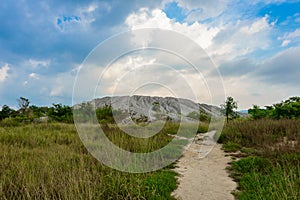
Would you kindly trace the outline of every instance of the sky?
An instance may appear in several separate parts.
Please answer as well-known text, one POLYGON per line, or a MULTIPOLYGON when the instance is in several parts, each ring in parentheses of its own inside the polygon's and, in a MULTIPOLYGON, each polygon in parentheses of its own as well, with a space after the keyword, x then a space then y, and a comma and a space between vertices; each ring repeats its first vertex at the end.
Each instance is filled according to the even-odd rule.
POLYGON ((221 78, 225 96, 232 96, 238 103, 240 109, 248 109, 254 104, 261 106, 270 105, 293 96, 300 96, 300 0, 255 0, 251 1, 241 0, 157 0, 148 1, 136 0, 126 1, 118 0, 104 1, 54 0, 50 1, 16 0, 2 0, 0 6, 0 107, 5 104, 16 108, 18 97, 27 97, 32 105, 49 106, 53 103, 71 105, 74 85, 79 79, 82 91, 89 87, 94 90, 95 86, 89 86, 91 75, 98 80, 102 78, 96 93, 97 97, 110 95, 137 94, 167 96, 176 96, 189 98, 186 87, 199 91, 196 95, 198 102, 220 104, 224 98, 215 87, 206 88, 206 82, 219 80, 219 72, 221 78), (119 51, 133 46, 123 40, 117 40, 123 35, 131 31, 131 36, 143 28, 157 28, 171 33, 154 36, 150 34, 144 36, 139 33, 139 41, 147 46, 156 42, 172 41, 172 49, 181 48, 182 53, 197 63, 196 57, 202 57, 188 50, 189 44, 193 42, 202 48, 217 70, 201 72, 202 78, 194 78, 201 73, 189 69, 187 64, 177 57, 166 52, 140 51, 121 57, 108 68, 102 61, 119 51), (97 63, 93 68, 89 68, 90 60, 95 53, 99 53, 97 63), (172 31, 189 39, 186 44, 179 35, 177 39, 172 31), (110 50, 96 51, 107 44, 110 50), (146 85, 145 79, 152 83, 154 79, 158 81, 151 85, 146 85), (212 95, 220 97, 215 101, 209 100, 212 95), (89 76, 82 75, 89 69, 89 76), (134 83, 136 87, 130 87, 134 83), (82 77, 78 78, 79 72, 82 77))

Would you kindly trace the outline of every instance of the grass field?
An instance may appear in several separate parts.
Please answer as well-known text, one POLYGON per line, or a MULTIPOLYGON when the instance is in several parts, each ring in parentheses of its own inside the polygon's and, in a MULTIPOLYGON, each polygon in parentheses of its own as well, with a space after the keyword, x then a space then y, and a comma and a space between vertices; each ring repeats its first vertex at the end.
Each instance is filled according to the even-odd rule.
MULTIPOLYGON (((177 186, 176 173, 172 171, 173 164, 154 172, 136 174, 121 172, 105 166, 89 154, 83 145, 73 124, 52 123, 46 124, 33 124, 21 125, 5 124, 0 126, 0 199, 172 199, 171 193, 177 186)), ((230 122, 224 128, 219 141, 223 143, 224 150, 228 152, 239 152, 235 155, 236 160, 232 162, 229 169, 233 178, 238 182, 239 186, 234 195, 239 199, 300 199, 300 120, 246 120, 242 119, 230 122)), ((143 138, 137 139, 123 134, 113 125, 105 127, 105 133, 112 142, 124 149, 134 152, 147 152, 154 151, 168 144, 172 138, 171 134, 176 134, 179 128, 178 124, 167 123, 160 133, 148 139, 143 138)), ((186 136, 192 137, 190 124, 186 124, 184 128, 186 136)), ((207 125, 203 124, 198 129, 198 133, 207 131, 207 125)))
MULTIPOLYGON (((8 127, 0 127, 0 199, 172 199, 170 195, 172 191, 176 188, 176 173, 172 171, 170 166, 155 172, 139 174, 133 174, 116 171, 103 165, 88 153, 79 138, 74 125, 70 124, 32 124, 27 125, 8 127)), ((131 148, 144 147, 136 141, 130 144, 131 148)), ((170 136, 164 135, 159 135, 160 141, 168 141, 170 136)))
POLYGON ((238 191, 234 193, 238 199, 272 199, 276 200, 281 199, 300 199, 300 120, 290 120, 282 119, 280 120, 237 120, 229 123, 225 127, 219 141, 223 143, 224 150, 228 152, 239 152, 235 157, 243 157, 231 163, 230 171, 232 176, 239 183, 238 191))

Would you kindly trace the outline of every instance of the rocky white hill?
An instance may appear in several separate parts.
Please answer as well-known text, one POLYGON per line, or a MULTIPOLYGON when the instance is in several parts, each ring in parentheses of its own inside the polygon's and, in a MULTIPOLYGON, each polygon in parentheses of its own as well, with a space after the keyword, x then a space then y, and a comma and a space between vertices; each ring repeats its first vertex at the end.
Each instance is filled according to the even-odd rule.
POLYGON ((196 103, 190 100, 186 99, 170 97, 161 97, 141 96, 136 95, 132 96, 122 96, 106 97, 92 100, 91 102, 96 108, 100 108, 106 105, 111 105, 113 110, 121 111, 118 113, 128 113, 127 118, 126 116, 121 120, 138 119, 143 119, 146 121, 154 121, 162 119, 169 119, 173 121, 190 121, 194 120, 199 119, 200 115, 205 116, 217 116, 221 115, 219 107, 203 104, 196 103))

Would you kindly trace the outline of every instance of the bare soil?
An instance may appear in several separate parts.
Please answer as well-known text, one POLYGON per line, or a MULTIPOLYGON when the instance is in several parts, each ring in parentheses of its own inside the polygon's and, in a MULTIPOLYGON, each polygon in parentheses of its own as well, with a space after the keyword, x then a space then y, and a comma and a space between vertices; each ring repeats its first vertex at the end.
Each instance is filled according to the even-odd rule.
POLYGON ((212 143, 213 148, 208 155, 203 158, 199 158, 199 152, 201 148, 201 144, 196 144, 194 141, 185 151, 182 157, 178 161, 176 165, 175 171, 179 173, 180 175, 178 179, 179 184, 177 189, 173 192, 173 196, 178 199, 183 200, 198 200, 202 199, 207 200, 232 200, 235 198, 231 193, 236 189, 237 185, 234 181, 230 178, 226 168, 231 160, 231 156, 226 156, 225 152, 221 148, 220 144, 213 145, 212 143))

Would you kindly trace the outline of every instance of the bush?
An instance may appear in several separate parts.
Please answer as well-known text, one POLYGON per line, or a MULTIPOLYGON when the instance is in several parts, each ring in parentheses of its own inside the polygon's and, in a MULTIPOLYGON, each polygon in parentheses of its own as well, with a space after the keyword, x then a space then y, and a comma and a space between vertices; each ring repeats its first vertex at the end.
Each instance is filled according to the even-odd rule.
POLYGON ((48 111, 47 115, 49 116, 51 120, 61 122, 69 123, 73 123, 73 115, 72 108, 69 106, 64 105, 60 104, 53 104, 53 108, 52 106, 48 111))
POLYGON ((98 119, 100 123, 115 123, 113 116, 113 111, 111 105, 105 105, 104 107, 100 108, 99 107, 96 111, 97 120, 98 119))
POLYGON ((210 125, 206 123, 202 123, 200 122, 198 126, 197 134, 198 133, 206 133, 208 130, 209 126, 210 125))
POLYGON ((9 127, 18 126, 21 124, 20 121, 14 118, 6 118, 1 121, 0 122, 1 126, 5 127, 9 127))

